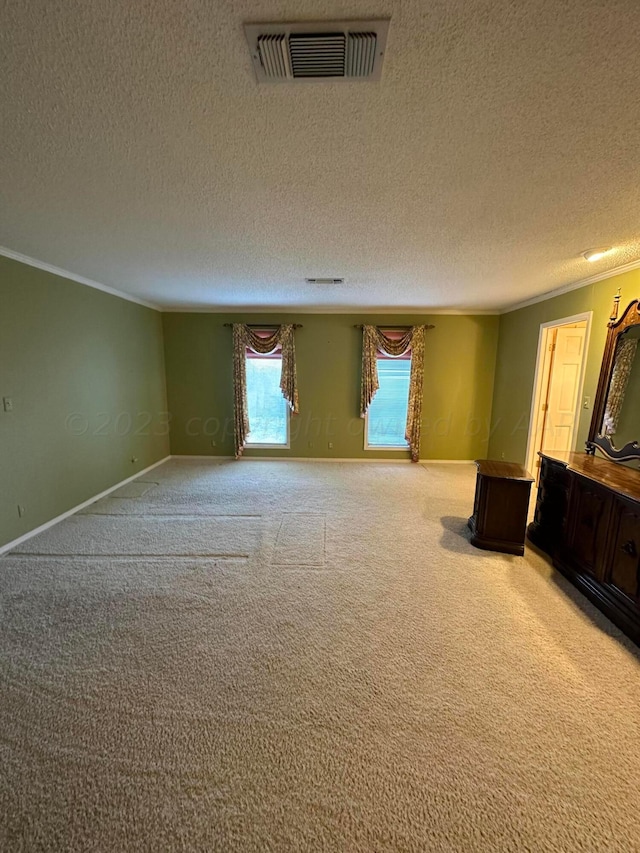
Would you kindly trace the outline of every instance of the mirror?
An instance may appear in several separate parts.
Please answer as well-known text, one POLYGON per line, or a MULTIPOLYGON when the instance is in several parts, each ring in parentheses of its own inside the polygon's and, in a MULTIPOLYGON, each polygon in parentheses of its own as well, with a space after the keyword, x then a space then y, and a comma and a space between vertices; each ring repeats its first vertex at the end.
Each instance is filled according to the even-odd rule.
POLYGON ((608 326, 608 332, 587 446, 587 452, 593 454, 596 449, 612 460, 623 462, 640 459, 640 304, 637 299, 630 303, 618 320, 618 306, 620 299, 619 293, 614 300, 614 308, 608 326))
POLYGON ((613 446, 618 449, 640 438, 640 351, 637 346, 640 339, 640 325, 627 329, 617 340, 613 367, 600 434, 609 438, 613 446))

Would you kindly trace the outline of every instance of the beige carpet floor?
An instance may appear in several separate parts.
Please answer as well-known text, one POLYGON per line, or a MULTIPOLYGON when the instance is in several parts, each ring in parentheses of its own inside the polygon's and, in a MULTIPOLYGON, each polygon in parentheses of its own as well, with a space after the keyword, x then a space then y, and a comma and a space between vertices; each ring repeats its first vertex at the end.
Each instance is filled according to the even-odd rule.
POLYGON ((474 494, 474 466, 251 462, 173 460, 0 558, 0 850, 5 851, 520 851, 640 851, 640 657, 637 649, 530 548, 522 559, 471 548, 465 526, 474 494))

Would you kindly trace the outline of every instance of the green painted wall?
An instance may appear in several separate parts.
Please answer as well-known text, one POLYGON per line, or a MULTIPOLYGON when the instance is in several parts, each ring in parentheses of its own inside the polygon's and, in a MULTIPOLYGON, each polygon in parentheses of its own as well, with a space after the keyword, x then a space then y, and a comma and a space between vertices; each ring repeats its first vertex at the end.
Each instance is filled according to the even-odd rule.
MULTIPOLYGON (((409 453, 363 450, 363 421, 358 416, 362 332, 353 325, 366 322, 389 326, 432 322, 436 328, 427 332, 421 457, 436 459, 506 458, 524 462, 540 324, 589 311, 594 312, 583 395, 594 398, 613 295, 622 287, 622 306, 640 295, 640 271, 628 272, 501 316, 311 314, 285 315, 158 312, 0 256, 0 397, 11 397, 14 411, 0 411, 0 546, 21 535, 169 454, 169 423, 172 454, 227 456, 233 455, 231 330, 223 324, 238 321, 253 323, 302 322, 296 338, 301 415, 292 418, 290 450, 247 450, 247 456, 286 456, 315 458, 401 458, 409 453), (23 517, 18 517, 18 505, 26 507, 23 517)), ((582 409, 577 447, 583 447, 592 411, 582 409)))
POLYGON ((13 412, 0 411, 0 545, 5 544, 167 455, 168 445, 161 315, 156 311, 0 256, 0 396, 13 400, 13 412), (25 506, 25 515, 19 518, 17 505, 25 506))
MULTIPOLYGON (((618 288, 622 289, 621 309, 640 295, 640 270, 634 270, 569 292, 501 316, 492 413, 492 432, 489 444, 490 458, 502 458, 523 463, 525 460, 540 324, 589 311, 593 313, 583 395, 594 399, 614 295, 618 288)), ((592 412, 591 408, 582 410, 576 448, 582 449, 588 433, 592 412)))
POLYGON ((363 420, 358 417, 362 334, 353 324, 367 322, 389 326, 432 322, 435 327, 426 334, 424 399, 421 458, 466 459, 486 456, 489 431, 499 320, 498 316, 410 315, 388 317, 360 315, 311 314, 291 315, 253 315, 198 313, 168 313, 163 315, 168 402, 171 413, 171 449, 173 454, 233 456, 232 407, 232 363, 231 330, 222 324, 232 322, 262 323, 297 322, 304 326, 295 333, 301 414, 292 418, 290 450, 247 450, 245 455, 308 457, 369 458, 401 458, 409 453, 388 451, 365 451, 363 447, 363 420))

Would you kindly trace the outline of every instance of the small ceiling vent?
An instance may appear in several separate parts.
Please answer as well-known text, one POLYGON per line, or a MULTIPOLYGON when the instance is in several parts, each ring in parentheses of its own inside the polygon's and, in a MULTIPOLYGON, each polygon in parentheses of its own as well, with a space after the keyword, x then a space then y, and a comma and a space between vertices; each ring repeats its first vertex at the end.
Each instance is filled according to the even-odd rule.
POLYGON ((344 284, 344 278, 320 278, 308 277, 304 280, 309 284, 322 285, 339 285, 344 284))
POLYGON ((279 24, 247 24, 244 29, 251 53, 252 61, 258 82, 280 82, 324 80, 347 80, 376 81, 380 80, 389 22, 388 20, 354 22, 279 24))

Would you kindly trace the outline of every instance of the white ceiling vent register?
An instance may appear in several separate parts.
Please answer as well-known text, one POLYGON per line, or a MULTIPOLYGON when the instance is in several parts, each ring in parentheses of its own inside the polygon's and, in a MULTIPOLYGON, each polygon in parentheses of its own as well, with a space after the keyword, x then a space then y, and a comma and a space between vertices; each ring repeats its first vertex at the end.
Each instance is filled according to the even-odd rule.
POLYGON ((330 80, 347 80, 376 81, 380 79, 389 23, 388 19, 369 21, 355 21, 277 24, 246 24, 244 28, 251 53, 252 61, 258 82, 278 82, 330 80))

